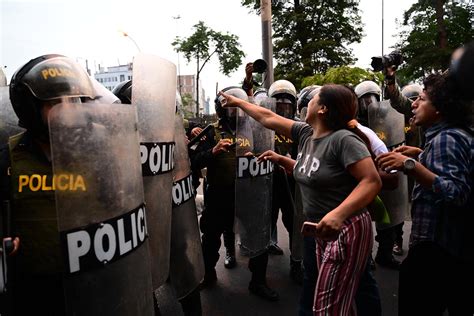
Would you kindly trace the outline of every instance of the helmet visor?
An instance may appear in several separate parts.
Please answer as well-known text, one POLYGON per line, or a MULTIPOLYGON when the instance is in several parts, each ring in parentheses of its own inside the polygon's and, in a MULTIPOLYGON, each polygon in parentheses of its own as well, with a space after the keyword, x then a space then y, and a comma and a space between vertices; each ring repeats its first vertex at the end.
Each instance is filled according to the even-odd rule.
POLYGON ((293 114, 293 105, 290 99, 282 99, 278 98, 277 100, 276 98, 276 112, 277 114, 286 118, 292 118, 293 114))
POLYGON ((92 99, 96 99, 96 93, 92 83, 87 73, 75 62, 71 59, 66 57, 55 57, 41 62, 34 66, 23 78, 24 83, 35 97, 41 100, 50 100, 67 97, 88 97, 92 99))

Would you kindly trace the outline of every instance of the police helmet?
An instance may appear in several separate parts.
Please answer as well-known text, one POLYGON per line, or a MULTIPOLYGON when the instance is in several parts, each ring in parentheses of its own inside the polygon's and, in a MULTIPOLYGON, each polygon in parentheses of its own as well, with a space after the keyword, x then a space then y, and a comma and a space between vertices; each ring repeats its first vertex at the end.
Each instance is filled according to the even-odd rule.
POLYGON ((296 110, 296 104, 297 94, 295 86, 289 81, 287 80, 276 80, 270 87, 268 91, 268 94, 270 97, 278 99, 278 98, 287 99, 292 103, 293 107, 293 112, 297 111, 296 110))
POLYGON ((404 86, 402 90, 401 91, 402 95, 409 99, 409 100, 413 102, 422 92, 423 89, 421 85, 417 84, 411 84, 404 86))
POLYGON ((10 97, 13 108, 19 119, 19 126, 31 130, 42 131, 45 127, 41 118, 41 101, 48 101, 71 97, 95 99, 96 93, 90 78, 84 69, 72 59, 61 55, 53 54, 41 56, 31 60, 16 71, 12 77, 10 84, 10 97))
MULTIPOLYGON (((231 86, 223 89, 222 88, 222 92, 226 92, 225 93, 246 101, 248 100, 248 97, 246 93, 242 88, 235 86, 231 86)), ((215 105, 215 111, 219 118, 223 118, 227 117, 227 112, 226 108, 223 108, 221 103, 224 97, 217 95, 214 101, 215 105)))
POLYGON ((132 80, 129 80, 121 82, 113 89, 112 93, 117 97, 118 97, 123 104, 131 104, 132 102, 131 97, 132 99, 132 80))
POLYGON ((365 95, 368 94, 374 94, 376 95, 378 100, 380 100, 381 90, 380 88, 375 82, 371 81, 364 81, 360 83, 355 87, 354 91, 359 99, 365 95))
POLYGON ((320 89, 322 87, 318 85, 312 85, 304 88, 300 91, 297 103, 297 107, 299 112, 304 108, 308 106, 308 105, 311 100, 320 89))
POLYGON ((260 105, 262 101, 268 98, 267 90, 264 88, 258 88, 254 93, 253 95, 255 103, 260 105))

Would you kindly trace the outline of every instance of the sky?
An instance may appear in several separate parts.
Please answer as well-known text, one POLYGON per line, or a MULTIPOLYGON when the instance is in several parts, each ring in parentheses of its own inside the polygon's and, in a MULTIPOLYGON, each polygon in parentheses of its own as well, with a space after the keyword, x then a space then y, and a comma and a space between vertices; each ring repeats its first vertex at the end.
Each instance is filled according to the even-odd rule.
MULTIPOLYGON (((227 86, 239 84, 245 75, 244 65, 261 57, 261 18, 240 4, 240 0, 176 0, 172 1, 142 0, 127 1, 123 0, 0 0, 0 62, 9 80, 17 68, 31 59, 47 53, 58 53, 74 58, 84 66, 87 59, 92 72, 100 66, 105 67, 128 63, 138 51, 133 39, 142 52, 155 54, 176 64, 180 74, 195 74, 196 66, 192 60, 188 65, 185 59, 174 50, 171 44, 176 36, 187 37, 193 33, 192 26, 202 20, 209 27, 216 31, 227 32, 237 35, 242 49, 246 55, 242 62, 242 66, 228 77, 219 73, 219 66, 216 58, 206 65, 201 73, 201 79, 206 95, 213 99, 215 95, 216 86, 221 89, 227 86), (132 39, 125 37, 119 31, 126 31, 132 39)), ((364 37, 361 42, 350 45, 357 60, 355 67, 370 68, 371 56, 381 55, 382 0, 359 0, 359 6, 364 26, 364 37)), ((397 40, 395 35, 398 33, 396 19, 402 19, 403 14, 416 0, 384 0, 384 54, 388 53, 397 40)))

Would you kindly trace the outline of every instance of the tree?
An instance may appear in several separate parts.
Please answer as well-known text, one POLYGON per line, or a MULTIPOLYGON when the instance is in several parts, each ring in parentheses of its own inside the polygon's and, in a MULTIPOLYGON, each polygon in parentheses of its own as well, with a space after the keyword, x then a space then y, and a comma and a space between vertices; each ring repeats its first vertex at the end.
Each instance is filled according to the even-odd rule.
POLYGON ((451 53, 460 46, 472 40, 474 36, 474 3, 467 1, 425 0, 420 0, 414 4, 405 12, 401 30, 398 36, 400 39, 394 48, 400 49, 403 55, 405 62, 398 72, 400 78, 403 82, 414 81, 426 76, 428 73, 446 70, 449 66, 451 53))
POLYGON ((317 85, 323 85, 328 83, 341 84, 346 84, 350 85, 355 86, 361 82, 367 80, 375 81, 378 85, 382 85, 383 77, 382 73, 378 72, 374 72, 357 67, 340 66, 342 67, 338 67, 330 68, 323 74, 316 74, 316 75, 304 78, 302 82, 302 86, 317 85))
POLYGON ((245 55, 243 51, 239 49, 240 45, 238 41, 238 36, 228 33, 224 34, 213 30, 209 28, 200 20, 199 23, 193 26, 195 32, 187 38, 179 38, 178 36, 172 44, 177 52, 182 52, 189 63, 193 59, 197 61, 196 82, 196 115, 199 115, 199 80, 201 71, 214 54, 217 54, 220 66, 220 70, 226 75, 237 69, 241 64, 242 59, 245 55))
MULTIPOLYGON (((275 79, 279 78, 290 80, 299 89, 304 77, 312 76, 318 73, 323 73, 329 68, 353 63, 355 59, 347 45, 356 42, 360 42, 362 37, 362 25, 357 3, 356 1, 310 0, 305 1, 296 0, 292 1, 272 1, 272 21, 274 45, 274 57, 278 63, 275 69, 275 79)), ((260 0, 242 0, 242 4, 259 13, 260 0)))
POLYGON ((189 93, 184 93, 182 96, 182 110, 184 118, 188 119, 194 116, 194 112, 192 111, 193 105, 193 98, 191 94, 189 93))

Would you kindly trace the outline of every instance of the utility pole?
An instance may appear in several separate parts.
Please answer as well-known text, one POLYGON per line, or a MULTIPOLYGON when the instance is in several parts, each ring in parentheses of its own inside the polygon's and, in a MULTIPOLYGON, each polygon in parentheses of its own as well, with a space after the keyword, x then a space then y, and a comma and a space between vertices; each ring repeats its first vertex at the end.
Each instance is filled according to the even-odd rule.
MULTIPOLYGON (((177 58, 178 56, 177 63, 178 81, 178 90, 181 97, 182 99, 182 86, 180 72, 180 55, 178 50, 177 52, 177 58)), ((179 34, 179 21, 177 21, 181 18, 180 15, 176 15, 178 16, 171 17, 176 21, 176 35, 178 38, 179 34)))
POLYGON ((261 0, 261 6, 260 8, 261 12, 262 34, 262 50, 263 58, 267 63, 267 70, 265 74, 264 87, 268 90, 274 80, 273 65, 273 54, 272 33, 271 18, 272 20, 271 4, 271 0, 261 0))

